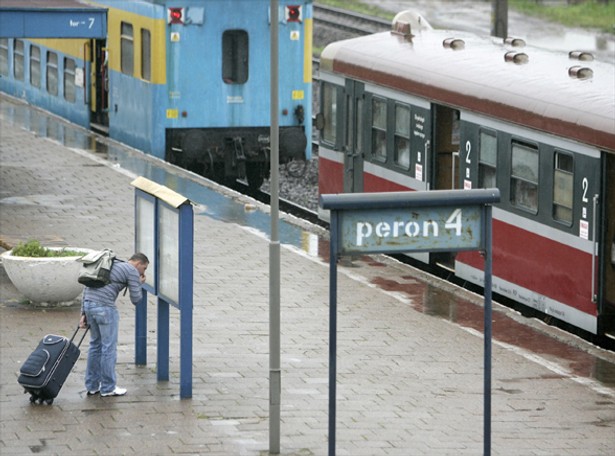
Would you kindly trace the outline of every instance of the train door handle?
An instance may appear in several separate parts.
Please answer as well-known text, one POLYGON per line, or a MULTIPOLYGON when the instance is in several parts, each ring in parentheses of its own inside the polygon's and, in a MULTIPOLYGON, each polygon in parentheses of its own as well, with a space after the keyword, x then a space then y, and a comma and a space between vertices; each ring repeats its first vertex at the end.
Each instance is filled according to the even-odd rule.
POLYGON ((596 303, 598 301, 598 297, 596 291, 596 267, 597 255, 598 243, 596 237, 596 228, 597 214, 599 202, 599 195, 595 194, 593 197, 593 203, 592 226, 592 262, 591 279, 592 283, 591 288, 591 295, 592 302, 596 303))

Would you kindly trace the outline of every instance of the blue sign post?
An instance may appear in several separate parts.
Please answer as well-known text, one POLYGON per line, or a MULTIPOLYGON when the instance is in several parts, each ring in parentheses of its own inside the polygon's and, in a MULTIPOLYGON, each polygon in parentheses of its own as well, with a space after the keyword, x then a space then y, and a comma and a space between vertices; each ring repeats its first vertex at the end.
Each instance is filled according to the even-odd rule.
POLYGON ((192 398, 193 282, 193 209, 189 200, 169 189, 140 176, 131 183, 136 188, 135 197, 135 240, 136 250, 146 254, 150 260, 146 282, 143 287, 145 291, 142 303, 137 307, 135 325, 135 364, 146 365, 147 341, 147 292, 158 295, 157 360, 157 381, 169 381, 169 322, 171 305, 179 309, 180 313, 180 398, 192 398))
POLYGON ((491 371, 492 304, 491 299, 492 277, 492 204, 500 201, 499 189, 477 189, 473 190, 455 190, 321 195, 320 206, 331 211, 330 224, 330 284, 329 299, 330 303, 329 392, 329 433, 328 452, 330 456, 335 456, 336 410, 337 331, 337 263, 339 255, 355 253, 389 253, 481 250, 485 255, 484 310, 484 456, 490 455, 491 439, 491 371))

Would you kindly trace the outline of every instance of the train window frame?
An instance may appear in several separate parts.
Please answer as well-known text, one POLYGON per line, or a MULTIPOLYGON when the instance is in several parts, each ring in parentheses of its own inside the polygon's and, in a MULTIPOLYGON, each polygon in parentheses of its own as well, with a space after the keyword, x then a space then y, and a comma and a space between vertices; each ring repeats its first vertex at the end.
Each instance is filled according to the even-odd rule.
POLYGON ((510 186, 510 202, 512 206, 520 210, 536 215, 539 210, 539 190, 540 156, 538 146, 517 140, 513 140, 511 144, 511 163, 510 186), (527 173, 526 169, 535 174, 535 180, 531 175, 527 173))
POLYGON ((54 96, 57 96, 59 92, 58 69, 58 54, 55 52, 47 50, 46 55, 46 89, 48 93, 54 96))
POLYGON ((64 99, 69 102, 74 103, 76 100, 76 88, 75 79, 76 63, 74 59, 68 57, 64 57, 63 82, 63 89, 64 99))
POLYGON ((241 29, 226 29, 222 35, 222 79, 225 84, 236 85, 245 84, 249 78, 249 59, 250 55, 249 48, 250 41, 248 31, 241 29))
POLYGON ((573 226, 574 216, 574 199, 575 161, 573 155, 559 150, 555 150, 553 156, 553 187, 552 216, 555 221, 568 227, 573 226), (569 161, 568 164, 563 161, 569 161))
POLYGON ((493 131, 484 129, 479 129, 478 138, 478 188, 496 188, 498 179, 497 167, 498 153, 498 142, 497 133, 493 131), (493 140, 493 147, 487 148, 483 139, 483 137, 488 137, 493 140), (488 184, 484 183, 488 178, 488 184))
POLYGON ((120 27, 120 68, 122 73, 131 76, 134 74, 134 28, 132 24, 121 20, 120 27))
POLYGON ((322 110, 324 118, 324 127, 321 133, 321 140, 325 143, 334 146, 337 144, 337 132, 339 108, 338 103, 339 94, 341 89, 339 86, 328 82, 323 82, 322 87, 322 110))
POLYGON ((23 40, 15 39, 13 45, 13 78, 20 81, 24 81, 25 75, 25 61, 24 63, 25 44, 23 40))
POLYGON ((140 32, 141 38, 141 78, 146 81, 151 81, 151 64, 152 60, 151 49, 151 31, 145 28, 141 28, 140 32))
POLYGON ((37 88, 41 88, 41 47, 31 44, 30 47, 29 65, 30 69, 30 85, 37 88))
POLYGON ((394 106, 395 126, 393 145, 393 164, 397 167, 407 171, 410 169, 411 161, 411 106, 406 104, 396 102, 394 106), (407 117, 399 122, 399 110, 405 110, 407 117), (405 144, 402 160, 400 160, 400 143, 404 142, 405 144), (406 132, 399 129, 401 128, 406 128, 406 132))
POLYGON ((0 75, 5 76, 9 75, 9 38, 0 38, 0 75))
POLYGON ((373 160, 383 163, 386 163, 387 159, 387 129, 388 107, 388 103, 386 98, 373 95, 370 102, 371 122, 370 133, 371 131, 371 156, 373 160), (374 109, 376 103, 381 104, 382 108, 377 111, 374 109), (376 114, 380 114, 380 118, 376 118, 376 114))

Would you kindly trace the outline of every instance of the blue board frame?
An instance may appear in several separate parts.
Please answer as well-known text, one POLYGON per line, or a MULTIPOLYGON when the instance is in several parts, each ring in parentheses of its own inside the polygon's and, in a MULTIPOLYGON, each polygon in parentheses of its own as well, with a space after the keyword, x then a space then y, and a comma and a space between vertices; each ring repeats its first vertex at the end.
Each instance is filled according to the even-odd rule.
POLYGON ((147 341, 147 292, 158 296, 157 315, 157 381, 169 381, 169 358, 170 306, 176 307, 180 313, 180 398, 192 398, 193 318, 193 268, 194 216, 192 205, 189 200, 167 188, 141 177, 131 183, 135 188, 135 244, 137 251, 140 247, 149 246, 147 254, 152 268, 153 283, 148 280, 144 285, 144 296, 135 313, 135 365, 146 365, 147 341), (153 210, 144 211, 139 209, 153 203, 153 210), (165 280, 172 285, 172 290, 167 284, 167 294, 163 293, 165 280), (170 271, 175 277, 160 277, 166 271, 170 271), (163 229, 161 219, 165 213, 167 218, 163 229), (166 249, 173 250, 162 259, 166 249), (153 235, 153 239, 144 239, 144 233, 148 238, 153 235), (161 238, 166 234, 167 241, 161 238), (170 230, 170 234, 163 231, 170 230))

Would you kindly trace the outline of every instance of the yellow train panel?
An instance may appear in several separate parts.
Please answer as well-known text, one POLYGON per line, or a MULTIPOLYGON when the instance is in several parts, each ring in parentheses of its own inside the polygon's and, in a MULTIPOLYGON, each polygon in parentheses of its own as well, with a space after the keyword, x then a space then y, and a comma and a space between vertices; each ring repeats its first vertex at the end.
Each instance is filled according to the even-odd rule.
MULTIPOLYGON (((53 49, 61 53, 69 55, 73 57, 83 59, 84 57, 85 44, 89 41, 86 39, 31 39, 32 42, 48 48, 53 49)), ((85 56, 89 58, 89 53, 85 56)))
POLYGON ((108 34, 107 45, 109 70, 121 72, 121 33, 122 23, 130 24, 133 28, 134 77, 142 77, 142 43, 141 30, 150 30, 151 42, 151 82, 157 84, 166 84, 166 24, 164 20, 151 18, 117 9, 109 8, 108 13, 108 34))

